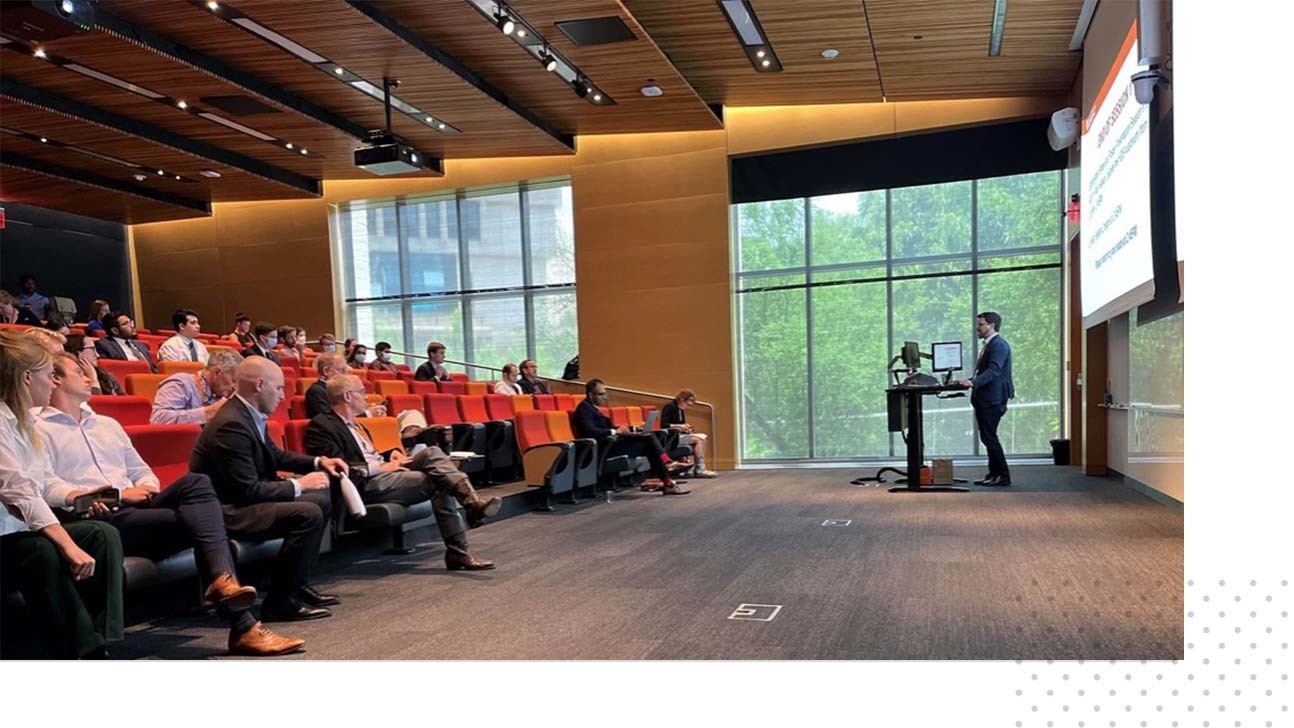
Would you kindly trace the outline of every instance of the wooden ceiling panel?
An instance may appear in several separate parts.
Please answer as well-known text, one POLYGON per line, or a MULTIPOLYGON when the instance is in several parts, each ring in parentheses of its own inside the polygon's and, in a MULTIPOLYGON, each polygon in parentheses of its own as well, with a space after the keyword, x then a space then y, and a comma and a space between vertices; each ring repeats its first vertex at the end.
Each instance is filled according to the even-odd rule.
POLYGON ((1077 0, 1027 0, 1008 3, 1000 56, 988 56, 994 2, 966 2, 962 0, 924 0, 920 4, 898 0, 866 0, 865 4, 886 94, 891 101, 1040 95, 1062 93, 1071 88, 1082 54, 1067 50, 1082 4, 1077 0))
MULTIPOLYGON (((397 112, 393 116, 393 129, 428 155, 450 158, 570 154, 573 150, 339 0, 315 0, 308 5, 310 12, 301 12, 302 5, 274 0, 234 0, 230 5, 260 23, 379 86, 384 75, 400 79, 403 84, 394 92, 401 98, 463 130, 461 135, 444 135, 397 112)), ((110 6, 118 16, 220 60, 229 65, 372 129, 384 127, 383 103, 320 72, 306 62, 186 2, 160 4, 152 0, 122 0, 110 6)), ((370 178, 371 174, 354 168, 348 153, 344 166, 330 159, 325 170, 326 178, 370 178)))
POLYGON ((779 73, 756 73, 717 2, 702 0, 624 0, 626 5, 707 102, 736 106, 851 103, 881 101, 881 90, 860 0, 821 0, 810 3, 775 0, 756 0, 751 4, 784 70, 779 73), (840 53, 833 61, 822 58, 822 51, 832 47, 840 53))
POLYGON ((11 167, 0 158, 0 200, 54 209, 125 224, 136 224, 197 217, 201 215, 193 210, 130 194, 11 167))
POLYGON ((543 69, 537 61, 465 1, 430 3, 419 0, 389 0, 378 4, 379 9, 450 55, 455 56, 483 78, 565 132, 585 134, 718 129, 722 124, 629 12, 617 0, 514 0, 509 5, 547 40, 549 46, 580 69, 600 89, 616 101, 616 105, 598 106, 576 96, 564 79, 543 69), (637 38, 594 46, 577 46, 554 25, 557 21, 618 16, 637 38), (650 81, 665 91, 660 97, 645 98, 639 90, 650 81))
MULTIPOLYGON (((170 148, 117 132, 95 124, 7 99, 0 99, 0 126, 37 135, 145 166, 150 179, 140 185, 162 191, 208 201, 243 201, 314 197, 307 192, 170 148), (221 174, 220 179, 210 180, 199 173, 203 170, 213 170, 221 174), (195 182, 175 181, 173 174, 199 181, 195 182), (162 177, 155 174, 158 168, 170 174, 162 177)), ((0 134, 0 152, 14 152, 73 168, 83 169, 133 183, 136 170, 85 155, 27 141, 14 135, 0 134)))

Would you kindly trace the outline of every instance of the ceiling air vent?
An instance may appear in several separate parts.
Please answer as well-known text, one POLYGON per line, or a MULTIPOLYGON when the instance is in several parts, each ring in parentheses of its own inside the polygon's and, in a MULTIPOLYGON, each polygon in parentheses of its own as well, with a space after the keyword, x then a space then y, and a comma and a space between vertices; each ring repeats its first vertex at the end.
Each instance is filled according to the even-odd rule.
POLYGON ((598 45, 636 39, 636 37, 620 18, 615 16, 607 17, 562 21, 555 22, 556 27, 578 46, 598 45))

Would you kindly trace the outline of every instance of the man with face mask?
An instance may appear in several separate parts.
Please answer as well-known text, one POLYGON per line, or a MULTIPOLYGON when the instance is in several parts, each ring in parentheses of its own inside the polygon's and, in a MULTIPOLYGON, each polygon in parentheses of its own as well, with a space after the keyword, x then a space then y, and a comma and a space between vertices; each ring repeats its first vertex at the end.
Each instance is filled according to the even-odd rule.
POLYGON ((260 356, 265 358, 278 365, 282 364, 280 358, 273 350, 278 345, 277 328, 272 324, 263 321, 256 324, 253 331, 256 341, 241 352, 243 357, 260 356))
POLYGON ((156 392, 150 417, 150 424, 204 424, 212 418, 233 392, 235 370, 243 359, 232 351, 218 350, 210 353, 206 367, 198 372, 178 372, 169 376, 160 383, 156 392))
POLYGON ((320 336, 319 344, 322 352, 329 353, 335 352, 337 350, 336 339, 334 335, 330 333, 326 333, 320 336))
POLYGON ((369 370, 385 371, 394 373, 399 371, 392 359, 390 343, 383 341, 376 344, 375 348, 376 356, 375 360, 369 366, 369 370))

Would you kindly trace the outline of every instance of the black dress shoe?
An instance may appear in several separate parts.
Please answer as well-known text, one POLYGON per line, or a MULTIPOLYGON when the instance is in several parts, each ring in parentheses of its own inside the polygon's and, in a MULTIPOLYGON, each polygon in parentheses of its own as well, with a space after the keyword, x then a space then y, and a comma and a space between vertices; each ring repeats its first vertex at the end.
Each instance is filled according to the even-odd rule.
POLYGON ((310 586, 303 586, 296 591, 295 597, 304 604, 313 607, 323 607, 336 605, 340 605, 340 599, 337 595, 323 594, 318 592, 310 586))
POLYGON ((979 480, 974 481, 974 485, 994 485, 996 480, 998 479, 998 475, 990 474, 979 480))
POLYGON ((985 486, 999 487, 1012 485, 1009 478, 1004 478, 1001 476, 996 476, 982 481, 978 481, 977 484, 985 486))
POLYGON ((300 621, 324 618, 331 616, 331 611, 325 608, 308 606, 298 601, 290 600, 286 603, 267 602, 262 607, 262 621, 270 622, 281 621, 300 621))

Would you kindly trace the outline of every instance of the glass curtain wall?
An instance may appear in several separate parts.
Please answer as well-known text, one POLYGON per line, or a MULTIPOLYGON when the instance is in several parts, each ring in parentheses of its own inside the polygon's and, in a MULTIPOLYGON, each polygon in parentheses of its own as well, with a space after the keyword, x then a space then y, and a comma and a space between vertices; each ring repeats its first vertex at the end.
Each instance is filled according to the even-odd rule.
MULTIPOLYGON (((342 270, 347 334, 371 347, 379 341, 389 341, 395 350, 423 354, 428 341, 444 342, 448 358, 496 368, 528 358, 537 359, 541 376, 561 376, 567 361, 577 353, 577 333, 572 200, 569 180, 460 191, 430 197, 358 202, 339 207, 334 218, 334 250, 342 270)), ((498 375, 482 368, 467 372, 475 379, 490 380, 498 375)), ((416 367, 421 360, 408 358, 405 363, 416 367)), ((449 365, 450 370, 465 371, 463 366, 449 365)))
MULTIPOLYGON (((973 322, 976 313, 994 309, 1004 317, 1002 335, 1012 344, 1016 396, 998 430, 1009 455, 1043 455, 1061 426, 1062 204, 1060 171, 998 178, 737 205, 733 207, 742 458, 747 461, 893 459, 905 453, 901 436, 887 432, 885 388, 891 383, 888 362, 905 340, 917 341, 928 354, 932 342, 962 341, 966 377, 971 376, 978 352, 973 322)), ((981 455, 968 398, 925 399, 926 456, 981 455)))

